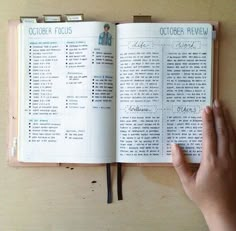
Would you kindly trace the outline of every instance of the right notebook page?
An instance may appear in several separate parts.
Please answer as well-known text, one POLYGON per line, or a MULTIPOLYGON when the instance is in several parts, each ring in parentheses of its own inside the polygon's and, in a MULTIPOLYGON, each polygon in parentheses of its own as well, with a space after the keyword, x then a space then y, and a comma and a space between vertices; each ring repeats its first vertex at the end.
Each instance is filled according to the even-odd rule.
POLYGON ((170 143, 178 143, 184 150, 190 162, 197 163, 201 160, 202 132, 201 111, 204 106, 211 104, 212 98, 212 52, 212 25, 201 23, 131 23, 117 25, 117 118, 116 122, 117 156, 117 162, 142 163, 166 163, 171 162, 170 143))

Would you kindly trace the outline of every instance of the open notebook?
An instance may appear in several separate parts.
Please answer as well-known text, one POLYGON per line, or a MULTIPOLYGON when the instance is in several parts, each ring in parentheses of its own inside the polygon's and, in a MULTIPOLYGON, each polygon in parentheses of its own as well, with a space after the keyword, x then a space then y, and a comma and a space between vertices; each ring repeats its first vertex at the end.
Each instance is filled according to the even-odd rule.
POLYGON ((108 22, 44 23, 21 23, 12 20, 9 24, 9 83, 10 89, 9 130, 9 140, 8 149, 10 160, 16 163, 81 163, 92 164, 117 162, 128 163, 171 163, 170 143, 177 143, 186 151, 189 162, 198 163, 201 157, 201 122, 200 111, 206 105, 210 105, 217 88, 218 48, 218 40, 214 33, 218 28, 218 24, 204 23, 126 23, 117 25, 108 22))

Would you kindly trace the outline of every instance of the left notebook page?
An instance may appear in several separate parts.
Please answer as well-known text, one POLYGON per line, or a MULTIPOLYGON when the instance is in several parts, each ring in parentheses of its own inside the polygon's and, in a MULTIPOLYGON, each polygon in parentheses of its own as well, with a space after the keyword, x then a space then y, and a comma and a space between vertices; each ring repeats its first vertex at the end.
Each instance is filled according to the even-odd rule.
POLYGON ((18 107, 19 120, 18 129, 18 160, 24 162, 67 163, 107 163, 115 161, 115 35, 115 25, 102 22, 80 22, 78 23, 25 23, 19 24, 18 31, 18 96, 19 100, 18 107))

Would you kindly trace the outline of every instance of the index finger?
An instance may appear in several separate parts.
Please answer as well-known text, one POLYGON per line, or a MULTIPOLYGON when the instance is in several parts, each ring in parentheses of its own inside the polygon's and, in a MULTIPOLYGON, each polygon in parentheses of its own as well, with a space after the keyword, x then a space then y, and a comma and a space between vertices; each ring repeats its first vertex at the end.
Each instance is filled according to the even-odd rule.
POLYGON ((229 151, 229 147, 228 132, 227 127, 225 121, 224 115, 221 104, 220 104, 218 100, 216 100, 214 101, 213 110, 215 123, 215 127, 217 142, 217 149, 218 153, 217 153, 219 157, 228 157, 229 151))
POLYGON ((203 138, 202 151, 202 156, 203 160, 211 160, 211 159, 216 157, 217 153, 216 139, 216 135, 214 122, 214 118, 213 113, 211 107, 208 106, 204 108, 204 109, 202 112, 202 119, 203 125, 202 134, 203 138))

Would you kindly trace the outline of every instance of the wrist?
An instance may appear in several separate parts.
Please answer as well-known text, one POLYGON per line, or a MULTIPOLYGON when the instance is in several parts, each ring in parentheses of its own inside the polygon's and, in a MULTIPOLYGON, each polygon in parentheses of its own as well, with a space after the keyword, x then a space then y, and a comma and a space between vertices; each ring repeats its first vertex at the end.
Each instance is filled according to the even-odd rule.
POLYGON ((235 231, 236 229, 236 213, 235 211, 225 210, 218 210, 214 209, 216 210, 202 210, 203 215, 207 224, 209 228, 209 230, 220 231, 235 231))

